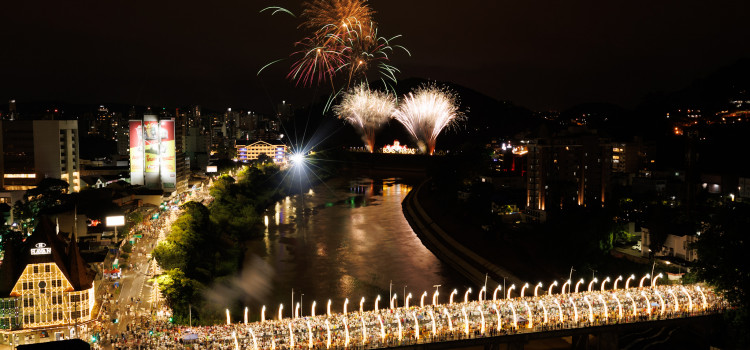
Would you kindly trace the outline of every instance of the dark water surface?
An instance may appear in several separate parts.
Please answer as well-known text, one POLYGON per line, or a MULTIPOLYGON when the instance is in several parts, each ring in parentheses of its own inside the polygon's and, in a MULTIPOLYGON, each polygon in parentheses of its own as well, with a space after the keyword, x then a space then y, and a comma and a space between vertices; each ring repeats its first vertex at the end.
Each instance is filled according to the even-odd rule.
POLYGON ((325 313, 327 299, 333 299, 332 311, 341 311, 345 297, 350 299, 348 310, 358 309, 360 298, 366 297, 365 308, 371 309, 376 296, 381 295, 380 307, 388 305, 388 293, 391 281, 393 293, 398 293, 399 305, 403 304, 403 292, 414 294, 410 302, 417 305, 423 292, 428 290, 429 296, 424 302, 429 303, 436 285, 442 285, 439 290, 442 301, 447 299, 451 289, 465 286, 466 282, 459 274, 440 261, 422 244, 403 216, 401 202, 413 186, 397 179, 337 178, 317 186, 308 194, 286 197, 267 211, 267 231, 264 239, 249 243, 249 256, 256 256, 251 268, 267 271, 268 279, 259 283, 257 287, 266 289, 264 296, 255 301, 269 305, 268 313, 277 314, 279 303, 284 303, 285 314, 290 316, 293 287, 295 304, 302 301, 301 309, 304 315, 310 314, 311 302, 317 301, 316 314, 325 313))

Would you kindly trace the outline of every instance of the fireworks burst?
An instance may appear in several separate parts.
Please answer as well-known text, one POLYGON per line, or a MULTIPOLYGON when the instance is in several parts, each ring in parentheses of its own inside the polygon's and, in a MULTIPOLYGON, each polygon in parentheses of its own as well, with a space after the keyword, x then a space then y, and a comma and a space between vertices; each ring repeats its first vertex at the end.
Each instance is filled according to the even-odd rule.
POLYGON ((361 23, 373 23, 372 16, 374 12, 364 0, 313 0, 304 2, 302 15, 306 20, 300 26, 300 27, 312 30, 321 35, 332 34, 339 36, 344 34, 361 23))
POLYGON ((361 84, 343 94, 341 102, 333 108, 334 113, 352 125, 360 133, 368 151, 373 152, 375 141, 375 134, 391 117, 396 107, 396 99, 393 95, 375 90, 370 90, 366 84, 361 84))
MULTIPOLYGON (((311 0, 302 3, 303 10, 301 16, 303 21, 298 28, 308 31, 309 35, 295 44, 297 50, 291 55, 294 60, 287 78, 302 86, 311 86, 315 83, 330 83, 334 91, 342 91, 358 83, 368 81, 368 72, 374 71, 387 87, 396 82, 395 74, 400 71, 389 63, 389 55, 397 49, 403 50, 409 55, 411 54, 404 46, 390 44, 401 35, 388 38, 378 36, 377 26, 373 19, 374 12, 365 0, 311 0), (333 80, 340 75, 344 87, 338 90, 333 80)), ((270 6, 261 11, 269 11, 273 14, 284 13, 294 16, 292 12, 282 7, 270 6)))
POLYGON ((420 151, 433 155, 437 137, 445 129, 464 117, 458 108, 458 98, 453 92, 446 88, 433 85, 424 85, 405 96, 394 113, 393 118, 400 122, 418 142, 420 151))

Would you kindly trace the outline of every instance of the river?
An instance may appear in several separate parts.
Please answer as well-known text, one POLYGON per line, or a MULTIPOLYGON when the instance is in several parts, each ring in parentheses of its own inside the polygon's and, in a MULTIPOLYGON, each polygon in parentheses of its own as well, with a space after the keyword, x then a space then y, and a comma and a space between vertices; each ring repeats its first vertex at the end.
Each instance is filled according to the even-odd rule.
POLYGON ((366 308, 371 309, 376 296, 381 295, 380 307, 388 305, 387 295, 390 287, 398 296, 398 304, 403 305, 403 292, 414 294, 411 304, 418 303, 423 292, 428 290, 429 296, 424 302, 430 302, 436 285, 441 285, 438 291, 445 301, 453 288, 463 290, 467 283, 459 274, 442 262, 423 245, 403 216, 401 202, 412 188, 411 184, 394 178, 378 179, 347 177, 340 177, 314 187, 308 194, 286 197, 267 210, 265 238, 248 244, 248 264, 250 273, 244 273, 254 286, 254 303, 268 303, 276 311, 280 302, 286 305, 286 314, 291 315, 292 288, 295 304, 301 302, 302 314, 309 315, 312 301, 317 301, 317 313, 323 313, 328 299, 333 299, 332 311, 342 311, 344 298, 350 298, 349 310, 357 309, 361 297, 366 297, 366 308))

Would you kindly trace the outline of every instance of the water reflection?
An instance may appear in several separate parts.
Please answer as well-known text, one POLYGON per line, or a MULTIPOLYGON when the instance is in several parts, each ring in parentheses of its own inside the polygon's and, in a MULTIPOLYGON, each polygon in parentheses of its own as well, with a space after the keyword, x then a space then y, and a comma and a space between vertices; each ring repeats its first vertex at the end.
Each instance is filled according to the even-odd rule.
POLYGON ((447 287, 464 285, 464 280, 435 257, 421 242, 411 229, 402 213, 401 202, 413 187, 396 179, 336 179, 320 185, 308 193, 282 199, 265 214, 274 218, 268 223, 264 240, 250 243, 249 253, 258 255, 275 270, 272 285, 272 298, 261 302, 271 304, 291 302, 291 289, 295 290, 295 304, 304 292, 302 310, 310 310, 303 306, 315 300, 319 303, 333 298, 333 309, 341 311, 345 297, 373 300, 379 294, 386 300, 391 282, 401 304, 404 285, 407 293, 420 294, 424 291, 432 291, 437 283, 447 287))

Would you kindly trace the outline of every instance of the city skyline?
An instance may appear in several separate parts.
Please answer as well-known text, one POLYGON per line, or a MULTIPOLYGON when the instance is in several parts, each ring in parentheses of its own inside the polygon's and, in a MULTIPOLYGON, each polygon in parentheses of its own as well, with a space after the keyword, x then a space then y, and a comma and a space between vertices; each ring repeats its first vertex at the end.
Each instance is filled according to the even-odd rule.
MULTIPOLYGON (((750 54, 750 49, 736 45, 745 35, 740 19, 750 6, 741 2, 705 3, 696 1, 622 5, 593 3, 549 4, 545 11, 539 11, 540 4, 506 4, 473 2, 463 6, 430 6, 424 2, 380 1, 372 4, 383 36, 403 34, 398 43, 407 47, 413 55, 393 55, 393 64, 402 71, 397 78, 419 77, 461 84, 499 100, 507 100, 535 110, 564 109, 583 102, 607 102, 633 108, 647 93, 679 90, 699 78, 750 54)), ((279 62, 258 76, 257 71, 272 60, 287 58, 299 36, 295 19, 283 14, 258 13, 264 6, 296 4, 249 2, 218 7, 200 3, 182 3, 179 8, 163 4, 130 3, 126 5, 98 4, 89 6, 49 4, 41 9, 12 4, 4 14, 4 32, 13 34, 6 43, 10 50, 2 59, 0 96, 25 101, 53 100, 75 103, 125 103, 141 105, 203 105, 214 108, 227 107, 271 109, 283 98, 304 106, 326 96, 324 87, 299 88, 284 77, 292 61, 279 62)))

